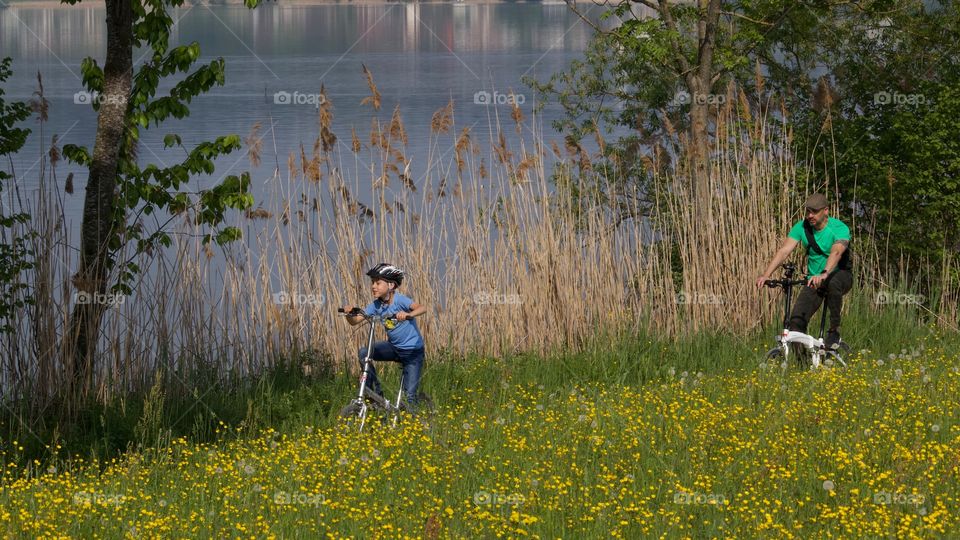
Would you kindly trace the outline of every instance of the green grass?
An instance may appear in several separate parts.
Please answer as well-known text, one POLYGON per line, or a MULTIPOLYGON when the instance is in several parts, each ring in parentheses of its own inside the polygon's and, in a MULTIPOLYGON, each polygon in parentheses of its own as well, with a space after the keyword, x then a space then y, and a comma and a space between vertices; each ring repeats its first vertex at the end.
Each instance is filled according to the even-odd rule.
MULTIPOLYGON (((700 335, 671 342, 649 335, 598 337, 584 352, 569 354, 430 359, 423 383, 440 407, 429 428, 412 422, 397 430, 375 429, 362 436, 336 428, 335 413, 353 395, 355 379, 342 375, 305 379, 295 370, 279 370, 256 382, 202 395, 202 402, 148 396, 100 411, 103 427, 60 446, 61 455, 87 456, 85 462, 46 458, 26 468, 22 440, 3 439, 3 459, 7 464, 0 493, 0 527, 7 536, 126 536, 134 533, 149 536, 313 537, 328 532, 335 536, 540 537, 941 537, 958 526, 960 481, 960 339, 919 324, 910 311, 871 313, 868 302, 856 300, 844 322, 844 336, 855 348, 849 369, 807 373, 759 364, 776 326, 752 336, 700 335), (137 451, 137 441, 155 444, 137 451)), ((394 365, 381 370, 385 385, 395 390, 399 370, 394 365)))
MULTIPOLYGON (((133 394, 107 404, 93 403, 67 425, 57 422, 62 413, 51 405, 49 416, 36 425, 24 426, 27 403, 12 404, 9 408, 0 409, 0 433, 3 441, 17 440, 25 451, 8 453, 21 466, 37 460, 43 465, 75 457, 105 460, 137 447, 150 447, 162 439, 184 437, 195 442, 214 442, 227 433, 218 429, 222 423, 232 428, 229 436, 252 434, 268 428, 284 431, 322 419, 330 419, 355 392, 356 380, 347 373, 334 374, 321 370, 306 378, 298 367, 305 360, 322 367, 322 358, 306 356, 278 363, 279 367, 252 381, 215 382, 216 372, 165 377, 158 416, 144 417, 150 393, 133 394), (190 381, 193 388, 186 388, 184 381, 190 381)), ((668 369, 711 374, 732 370, 739 373, 754 371, 766 351, 773 346, 772 338, 778 330, 780 322, 772 322, 764 330, 742 338, 728 333, 699 334, 670 341, 654 334, 619 336, 598 335, 582 352, 553 354, 545 358, 527 353, 493 360, 444 354, 428 359, 423 381, 424 388, 440 404, 487 377, 512 377, 518 380, 537 380, 550 388, 562 388, 572 384, 641 385, 666 376, 668 369), (482 365, 485 373, 475 372, 482 365)), ((866 349, 881 355, 897 353, 931 333, 914 308, 890 306, 876 314, 869 297, 850 295, 842 329, 844 338, 855 350, 866 349)), ((392 364, 381 370, 387 387, 396 391, 398 370, 392 364)), ((810 324, 811 333, 819 329, 819 317, 810 324)), ((347 340, 345 349, 353 351, 356 344, 347 340)))

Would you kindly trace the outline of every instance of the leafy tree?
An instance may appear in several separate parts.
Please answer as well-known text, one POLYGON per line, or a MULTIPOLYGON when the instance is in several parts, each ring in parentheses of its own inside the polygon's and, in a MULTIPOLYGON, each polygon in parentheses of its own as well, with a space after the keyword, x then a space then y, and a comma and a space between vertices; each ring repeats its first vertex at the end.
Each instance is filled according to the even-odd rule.
POLYGON ((823 35, 831 44, 823 63, 829 67, 816 87, 810 109, 797 113, 799 144, 810 160, 806 167, 834 177, 842 200, 857 214, 861 234, 872 236, 884 255, 884 263, 892 264, 901 254, 938 261, 945 247, 956 251, 960 246, 960 127, 957 120, 960 109, 960 57, 955 37, 960 34, 960 11, 954 2, 900 2, 871 19, 834 19, 834 27, 823 35))
MULTIPOLYGON (((627 133, 602 147, 602 165, 580 173, 570 188, 580 192, 598 192, 599 179, 629 183, 646 193, 657 173, 669 170, 685 176, 701 202, 707 195, 700 184, 715 141, 713 112, 729 84, 735 84, 758 112, 769 106, 769 94, 782 101, 786 115, 766 115, 770 121, 789 121, 795 137, 799 177, 812 180, 811 189, 835 186, 845 215, 857 214, 858 235, 874 237, 892 259, 902 253, 937 258, 937 250, 958 246, 958 128, 956 114, 960 26, 956 1, 907 0, 702 0, 681 3, 658 0, 608 2, 605 21, 619 20, 615 26, 598 29, 583 58, 544 82, 528 81, 547 101, 556 100, 566 113, 554 126, 568 136, 568 148, 604 130, 627 133), (676 159, 685 154, 695 167, 678 169, 676 159)), ((618 209, 638 206, 620 203, 615 195, 597 198, 618 209)))
POLYGON ((554 125, 569 136, 570 145, 602 129, 628 128, 631 132, 604 151, 622 173, 622 178, 643 183, 653 178, 651 164, 659 162, 669 167, 676 154, 669 150, 683 146, 694 167, 687 177, 699 200, 705 200, 706 170, 713 138, 713 110, 723 101, 729 83, 740 83, 747 92, 752 85, 755 95, 764 90, 759 77, 776 73, 777 77, 765 84, 786 90, 802 83, 816 48, 808 44, 815 42, 818 21, 831 11, 830 3, 813 0, 701 0, 697 2, 670 2, 666 0, 612 1, 602 19, 621 21, 611 29, 598 28, 583 61, 573 61, 568 70, 554 75, 546 82, 529 81, 547 100, 556 99, 565 110, 565 117, 554 125), (790 66, 789 57, 795 57, 797 66, 790 66))
MULTIPOLYGON (((0 261, 0 333, 9 333, 14 331, 11 321, 19 309, 30 303, 32 299, 24 294, 27 285, 19 280, 21 272, 32 267, 32 253, 28 243, 29 235, 18 235, 12 230, 19 224, 26 224, 31 216, 24 212, 9 212, 6 205, 0 202, 0 261)), ((16 124, 25 120, 30 116, 31 110, 27 104, 20 102, 7 103, 3 97, 5 93, 0 85, 0 159, 16 153, 23 147, 30 132, 29 128, 16 128, 16 124)), ((11 58, 4 58, 0 63, 0 83, 6 81, 12 73, 10 69, 11 58)), ((12 173, 0 169, 0 197, 4 197, 5 182, 13 178, 12 173)))
MULTIPOLYGON (((224 60, 219 58, 190 72, 201 53, 197 42, 170 48, 168 39, 174 22, 167 9, 183 5, 183 0, 106 0, 107 30, 107 52, 103 68, 91 57, 82 63, 83 80, 98 114, 98 126, 92 155, 86 148, 66 144, 62 152, 71 160, 89 168, 83 215, 79 269, 72 280, 77 290, 90 295, 131 292, 130 282, 140 270, 133 261, 117 261, 117 255, 127 242, 134 242, 137 253, 172 242, 163 228, 146 235, 132 213, 147 215, 163 210, 175 214, 191 210, 198 224, 213 227, 217 232, 205 235, 204 241, 228 242, 241 236, 238 228, 220 227, 228 209, 246 209, 252 205, 248 173, 227 177, 218 185, 193 198, 183 189, 192 175, 213 173, 215 159, 241 148, 239 135, 224 136, 187 150, 187 158, 172 167, 147 166, 141 169, 135 157, 141 129, 159 126, 165 119, 187 117, 191 99, 224 82, 224 60), (187 74, 175 84, 167 96, 156 96, 161 79, 178 74, 187 74), (148 47, 152 55, 135 73, 132 58, 135 47, 148 47)), ((75 389, 85 393, 90 389, 99 326, 105 306, 94 301, 74 305, 67 336, 71 340, 75 389)), ((171 134, 164 137, 165 146, 183 146, 180 137, 171 134)), ((246 0, 248 7, 255 7, 258 0, 246 0)), ((80 0, 64 0, 72 5, 80 0)))

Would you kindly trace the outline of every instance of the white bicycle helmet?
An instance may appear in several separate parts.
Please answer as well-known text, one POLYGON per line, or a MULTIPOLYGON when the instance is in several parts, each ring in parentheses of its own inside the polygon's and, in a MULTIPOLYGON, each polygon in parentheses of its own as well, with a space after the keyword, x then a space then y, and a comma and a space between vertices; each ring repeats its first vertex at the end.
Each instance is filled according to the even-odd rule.
POLYGON ((394 283, 398 286, 401 285, 404 275, 404 271, 401 269, 389 263, 381 263, 370 269, 367 273, 368 276, 374 279, 380 279, 394 283))

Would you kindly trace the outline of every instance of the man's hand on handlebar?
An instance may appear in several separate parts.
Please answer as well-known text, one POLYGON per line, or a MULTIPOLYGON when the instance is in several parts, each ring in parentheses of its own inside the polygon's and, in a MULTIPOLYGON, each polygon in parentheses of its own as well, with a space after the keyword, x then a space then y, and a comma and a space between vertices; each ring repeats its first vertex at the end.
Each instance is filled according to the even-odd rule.
POLYGON ((766 276, 761 276, 757 278, 756 286, 758 290, 763 288, 766 284, 770 277, 766 276))
POLYGON ((807 285, 815 289, 819 288, 823 282, 829 275, 825 272, 822 273, 809 278, 807 285))

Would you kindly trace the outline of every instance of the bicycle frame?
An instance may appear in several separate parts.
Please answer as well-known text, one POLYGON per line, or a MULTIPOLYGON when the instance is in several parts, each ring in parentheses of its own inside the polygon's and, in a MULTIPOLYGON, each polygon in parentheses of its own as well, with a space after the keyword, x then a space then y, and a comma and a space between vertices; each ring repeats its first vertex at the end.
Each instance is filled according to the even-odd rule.
MULTIPOLYGON (((817 338, 803 332, 789 330, 789 321, 791 313, 792 288, 797 285, 805 284, 807 280, 803 279, 797 280, 791 279, 796 269, 795 265, 788 263, 783 265, 784 271, 784 277, 779 280, 768 280, 764 283, 770 288, 784 288, 784 310, 783 329, 777 337, 778 348, 782 353, 785 361, 789 361, 790 349, 790 344, 795 343, 805 348, 811 356, 811 363, 813 368, 819 368, 830 354, 841 364, 847 366, 838 352, 826 349, 823 339, 823 333, 826 322, 827 305, 823 304, 822 309, 819 333, 817 338)), ((768 356, 774 352, 768 352, 768 356)))
MULTIPOLYGON (((358 315, 363 317, 369 327, 366 352, 363 365, 358 393, 354 401, 361 406, 358 415, 360 422, 359 432, 363 430, 370 407, 368 400, 375 402, 388 414, 392 415, 392 425, 396 427, 403 391, 403 379, 401 375, 400 387, 394 404, 372 391, 368 392, 367 382, 373 362, 372 358, 374 335, 377 323, 387 320, 397 320, 393 318, 384 318, 377 316, 370 316, 356 310, 345 315, 358 315)), ((338 309, 339 312, 344 313, 342 309, 338 309)))

